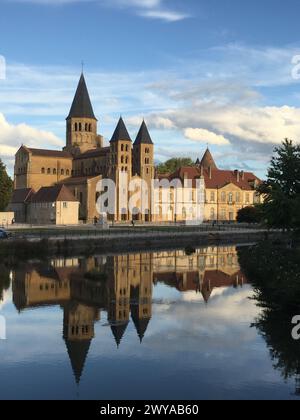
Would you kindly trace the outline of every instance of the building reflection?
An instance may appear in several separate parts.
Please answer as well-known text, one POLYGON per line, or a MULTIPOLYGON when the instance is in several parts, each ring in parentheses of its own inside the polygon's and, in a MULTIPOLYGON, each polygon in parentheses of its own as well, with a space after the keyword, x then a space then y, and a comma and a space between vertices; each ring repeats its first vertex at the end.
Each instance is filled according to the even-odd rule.
POLYGON ((117 346, 119 347, 124 336, 131 318, 141 344, 146 334, 152 315, 152 305, 153 285, 162 284, 182 292, 190 292, 201 293, 205 302, 208 303, 215 288, 243 286, 246 280, 238 264, 237 251, 235 247, 208 247, 199 249, 190 256, 183 250, 133 254, 102 257, 58 259, 50 261, 45 269, 45 263, 33 262, 14 270, 12 287, 14 304, 20 312, 27 309, 58 305, 63 309, 63 336, 76 380, 79 384, 91 343, 95 335, 95 324, 106 314, 108 323, 117 346))

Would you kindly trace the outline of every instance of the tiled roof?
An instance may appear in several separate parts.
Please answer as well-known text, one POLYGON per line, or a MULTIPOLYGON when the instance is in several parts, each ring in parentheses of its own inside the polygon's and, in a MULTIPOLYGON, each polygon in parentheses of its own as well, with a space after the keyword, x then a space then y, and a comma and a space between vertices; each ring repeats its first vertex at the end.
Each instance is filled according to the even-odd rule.
POLYGON ((27 202, 30 198, 33 193, 34 195, 34 190, 31 188, 27 188, 25 189, 20 189, 14 190, 12 195, 11 202, 12 203, 23 203, 27 202))
POLYGON ((211 178, 209 169, 203 169, 202 171, 200 167, 180 167, 177 171, 170 175, 169 174, 161 175, 160 174, 159 179, 166 179, 170 180, 179 179, 183 182, 185 178, 193 181, 193 187, 195 187, 197 181, 201 176, 203 174, 205 182, 206 189, 219 189, 231 183, 243 190, 247 190, 249 191, 254 190, 254 182, 259 183, 262 181, 251 172, 242 172, 227 170, 211 170, 211 178))
POLYGON ((112 137, 111 142, 116 142, 122 140, 132 141, 126 127, 122 117, 120 117, 119 121, 112 137))
POLYGON ((31 201, 32 202, 40 203, 47 202, 54 202, 63 201, 72 202, 76 202, 78 201, 70 190, 64 185, 57 185, 53 187, 42 187, 37 193, 32 196, 31 201))
POLYGON ((101 178, 101 175, 92 175, 90 176, 85 176, 71 177, 60 182, 59 185, 75 185, 87 183, 90 180, 96 178, 101 178))
POLYGON ((146 124, 145 121, 143 121, 135 141, 134 145, 145 144, 153 145, 153 142, 150 135, 146 124))
POLYGON ((255 182, 260 183, 260 179, 256 177, 253 173, 249 172, 242 172, 226 170, 211 170, 211 179, 209 174, 209 170, 204 170, 204 174, 205 184, 207 189, 216 189, 221 188, 230 183, 231 183, 243 190, 255 190, 254 184, 255 182))
POLYGON ((78 160, 92 158, 100 157, 106 155, 110 152, 110 147, 103 147, 105 148, 100 148, 92 150, 89 150, 75 157, 74 160, 78 160))
POLYGON ((201 166, 206 169, 210 167, 212 168, 210 169, 217 169, 217 166, 213 158, 209 149, 207 147, 207 149, 200 163, 200 167, 201 166))
POLYGON ((72 158, 72 155, 69 153, 64 151, 52 150, 43 149, 27 148, 34 156, 49 157, 68 158, 72 158))
POLYGON ((74 99, 67 119, 74 118, 87 118, 96 119, 90 99, 89 95, 84 76, 82 73, 81 75, 74 99))

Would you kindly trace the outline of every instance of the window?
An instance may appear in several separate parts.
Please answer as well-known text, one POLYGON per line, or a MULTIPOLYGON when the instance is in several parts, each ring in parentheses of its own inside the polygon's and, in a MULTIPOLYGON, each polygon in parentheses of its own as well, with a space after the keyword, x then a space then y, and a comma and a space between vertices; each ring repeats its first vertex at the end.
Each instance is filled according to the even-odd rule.
POLYGON ((70 172, 68 168, 66 171, 66 175, 69 176, 70 172))
POLYGON ((89 127, 89 131, 92 132, 92 124, 90 122, 89 127))
POLYGON ((239 203, 240 203, 241 199, 240 198, 240 194, 238 191, 236 194, 236 202, 239 203))
POLYGON ((63 208, 66 208, 64 209, 68 208, 68 203, 67 202, 63 202, 63 208))
POLYGON ((41 171, 42 174, 45 174, 45 168, 42 168, 41 171))
POLYGON ((221 211, 221 218, 222 220, 226 220, 226 209, 223 208, 221 211))
POLYGON ((215 202, 215 192, 211 192, 210 196, 210 200, 211 202, 215 202))
POLYGON ((226 201, 226 194, 227 193, 223 192, 221 194, 221 200, 224 204, 226 201))
POLYGON ((126 146, 126 152, 130 151, 129 150, 129 146, 127 144, 126 146))
POLYGON ((215 209, 213 208, 211 208, 210 214, 210 218, 211 220, 215 220, 215 209))
POLYGON ((229 193, 228 199, 230 204, 234 203, 233 202, 233 194, 231 193, 229 193))
POLYGON ((64 169, 61 169, 61 175, 64 175, 64 169))
POLYGON ((57 172, 56 169, 53 169, 53 175, 56 175, 57 172))
POLYGON ((246 203, 249 204, 250 202, 250 194, 248 193, 246 193, 246 203))
POLYGON ((122 144, 121 146, 121 150, 123 153, 124 149, 124 144, 122 144))
POLYGON ((124 163, 124 156, 121 156, 121 163, 124 163))
POLYGON ((78 125, 79 124, 75 123, 75 132, 79 131, 78 130, 78 125))
POLYGON ((86 122, 85 127, 85 131, 88 131, 89 126, 88 125, 86 122))
POLYGON ((81 133, 82 129, 82 125, 83 124, 79 123, 79 130, 81 133))
POLYGON ((51 169, 49 167, 47 170, 47 174, 51 174, 51 169))

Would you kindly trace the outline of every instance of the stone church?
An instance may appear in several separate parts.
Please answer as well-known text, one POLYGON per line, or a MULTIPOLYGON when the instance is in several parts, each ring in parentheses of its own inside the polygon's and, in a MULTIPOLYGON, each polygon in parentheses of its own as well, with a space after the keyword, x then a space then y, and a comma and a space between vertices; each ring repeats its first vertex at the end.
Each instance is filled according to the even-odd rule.
MULTIPOLYGON (((113 179, 118 186, 119 171, 127 173, 129 181, 134 176, 140 177, 150 183, 154 176, 154 146, 144 120, 133 144, 122 117, 119 121, 111 139, 109 147, 103 147, 103 137, 98 132, 98 121, 94 113, 84 76, 82 73, 69 114, 66 119, 66 145, 62 151, 35 149, 22 145, 16 155, 14 174, 14 182, 15 190, 24 190, 24 196, 28 196, 30 190, 36 192, 43 188, 61 184, 65 185, 74 195, 79 202, 79 218, 84 221, 91 222, 99 215, 96 209, 97 194, 96 187, 99 180, 106 178, 113 179)), ((115 221, 129 220, 129 215, 115 214, 115 221)), ((24 217, 16 217, 25 222, 24 217)))
POLYGON ((79 219, 90 224, 99 215, 95 205, 98 199, 97 184, 102 179, 110 179, 114 181, 118 192, 121 188, 120 177, 127 173, 128 182, 135 179, 146 181, 150 193, 148 207, 144 214, 132 215, 117 202, 115 214, 109 218, 116 222, 127 222, 135 219, 144 222, 187 222, 195 218, 194 212, 197 206, 198 180, 202 180, 204 187, 203 212, 205 221, 235 221, 239 209, 261 202, 255 190, 260 180, 253 173, 236 170, 223 170, 218 168, 208 148, 202 159, 198 159, 193 167, 181 167, 174 173, 160 175, 155 173, 154 160, 154 145, 144 120, 133 143, 122 117, 118 122, 108 147, 104 147, 104 139, 98 132, 98 121, 94 113, 84 76, 82 73, 69 114, 66 119, 66 145, 62 151, 29 148, 22 144, 16 155, 14 174, 14 191, 9 210, 15 212, 15 222, 20 223, 47 224, 77 224, 79 219), (181 212, 178 214, 178 193, 173 190, 164 194, 164 186, 151 191, 153 178, 162 182, 180 180, 183 185, 186 180, 191 180, 189 191, 185 190, 189 198, 180 203, 181 212), (152 192, 157 193, 155 200, 151 201, 152 192))

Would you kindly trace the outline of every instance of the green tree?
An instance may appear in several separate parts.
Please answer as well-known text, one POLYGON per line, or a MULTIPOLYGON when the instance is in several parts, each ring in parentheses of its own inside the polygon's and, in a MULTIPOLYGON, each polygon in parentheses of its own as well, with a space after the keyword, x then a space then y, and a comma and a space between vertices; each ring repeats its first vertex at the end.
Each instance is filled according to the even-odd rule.
POLYGON ((290 140, 286 139, 281 146, 275 149, 275 154, 272 159, 268 174, 268 179, 257 190, 264 195, 264 203, 262 207, 263 217, 270 227, 276 227, 289 230, 300 225, 300 146, 295 144, 290 140))
POLYGON ((172 158, 165 162, 158 165, 157 168, 158 173, 162 174, 171 173, 175 172, 175 171, 181 167, 187 166, 190 167, 195 166, 195 164, 191 158, 172 158))
POLYGON ((1 159, 0 160, 0 211, 5 211, 8 204, 10 200, 13 188, 13 183, 11 179, 8 175, 6 169, 6 168, 1 159))
POLYGON ((245 207, 239 210, 238 212, 237 219, 238 223, 260 223, 262 218, 260 206, 248 206, 250 207, 245 207))

